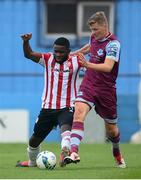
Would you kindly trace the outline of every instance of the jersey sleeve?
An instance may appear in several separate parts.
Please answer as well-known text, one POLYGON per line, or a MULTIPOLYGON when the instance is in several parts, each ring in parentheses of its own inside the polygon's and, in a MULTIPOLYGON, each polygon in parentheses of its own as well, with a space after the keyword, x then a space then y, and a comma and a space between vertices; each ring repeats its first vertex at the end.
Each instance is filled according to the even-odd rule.
POLYGON ((112 41, 111 41, 107 44, 106 49, 106 58, 112 59, 113 60, 117 62, 119 61, 120 49, 120 45, 119 41, 115 40, 114 40, 112 41))
POLYGON ((51 55, 51 53, 45 53, 47 54, 42 54, 42 56, 39 61, 39 64, 44 67, 45 67, 45 61, 48 61, 51 55))

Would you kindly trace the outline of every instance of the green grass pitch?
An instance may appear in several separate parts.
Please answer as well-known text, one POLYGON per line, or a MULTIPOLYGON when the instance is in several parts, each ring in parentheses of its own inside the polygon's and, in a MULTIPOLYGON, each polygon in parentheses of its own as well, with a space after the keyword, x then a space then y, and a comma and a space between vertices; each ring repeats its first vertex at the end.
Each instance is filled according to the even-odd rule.
MULTIPOLYGON (((58 161, 55 170, 41 170, 36 167, 32 168, 27 168, 15 167, 17 160, 27 160, 26 152, 27 144, 0 144, 0 179, 141 179, 141 144, 136 145, 128 144, 121 144, 121 148, 125 158, 127 165, 127 169, 120 169, 115 167, 115 163, 112 156, 111 151, 111 144, 81 144, 80 149, 81 162, 77 164, 70 164, 63 168, 59 167, 58 161)), ((42 144, 42 150, 47 150, 51 151, 55 153, 59 162, 60 144, 42 144)))

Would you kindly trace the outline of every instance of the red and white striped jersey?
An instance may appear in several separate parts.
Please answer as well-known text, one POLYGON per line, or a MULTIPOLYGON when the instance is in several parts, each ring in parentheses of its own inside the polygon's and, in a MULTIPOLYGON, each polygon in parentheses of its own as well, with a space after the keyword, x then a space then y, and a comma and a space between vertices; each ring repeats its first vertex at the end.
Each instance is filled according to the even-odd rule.
POLYGON ((45 67, 44 77, 44 88, 42 96, 42 108, 49 109, 61 109, 67 107, 73 107, 74 105, 74 101, 76 97, 77 93, 77 89, 78 72, 80 68, 80 64, 78 62, 77 56, 70 57, 62 64, 60 64, 56 62, 52 53, 45 53, 47 54, 42 54, 42 58, 40 58, 39 64, 40 64, 45 67))

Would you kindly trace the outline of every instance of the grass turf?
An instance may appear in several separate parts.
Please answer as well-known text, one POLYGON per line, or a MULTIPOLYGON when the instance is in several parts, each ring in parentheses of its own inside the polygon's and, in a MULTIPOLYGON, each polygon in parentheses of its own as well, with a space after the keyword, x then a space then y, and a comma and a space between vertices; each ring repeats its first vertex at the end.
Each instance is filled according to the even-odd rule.
MULTIPOLYGON (((17 160, 27 160, 26 152, 27 144, 0 144, 0 179, 141 179, 141 144, 139 145, 125 144, 121 144, 121 149, 127 164, 127 169, 120 169, 115 167, 115 163, 111 154, 111 144, 81 144, 80 148, 81 162, 77 164, 70 164, 63 168, 59 167, 58 162, 55 169, 51 171, 52 170, 41 170, 36 167, 32 168, 27 168, 15 167, 17 160)), ((60 148, 60 144, 42 144, 42 150, 48 150, 53 152, 57 155, 57 160, 59 160, 60 148)))

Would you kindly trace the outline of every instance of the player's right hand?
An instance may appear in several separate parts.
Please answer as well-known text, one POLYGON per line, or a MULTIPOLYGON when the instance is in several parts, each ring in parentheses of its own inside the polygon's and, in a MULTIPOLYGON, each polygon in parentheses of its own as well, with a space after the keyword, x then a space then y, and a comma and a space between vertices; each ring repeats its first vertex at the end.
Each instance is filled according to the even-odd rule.
POLYGON ((29 33, 21 35, 21 38, 24 40, 22 41, 27 41, 31 39, 32 37, 32 33, 29 33))
POLYGON ((85 57, 83 53, 78 53, 78 61, 82 67, 83 67, 87 68, 88 66, 87 59, 86 61, 85 57))

